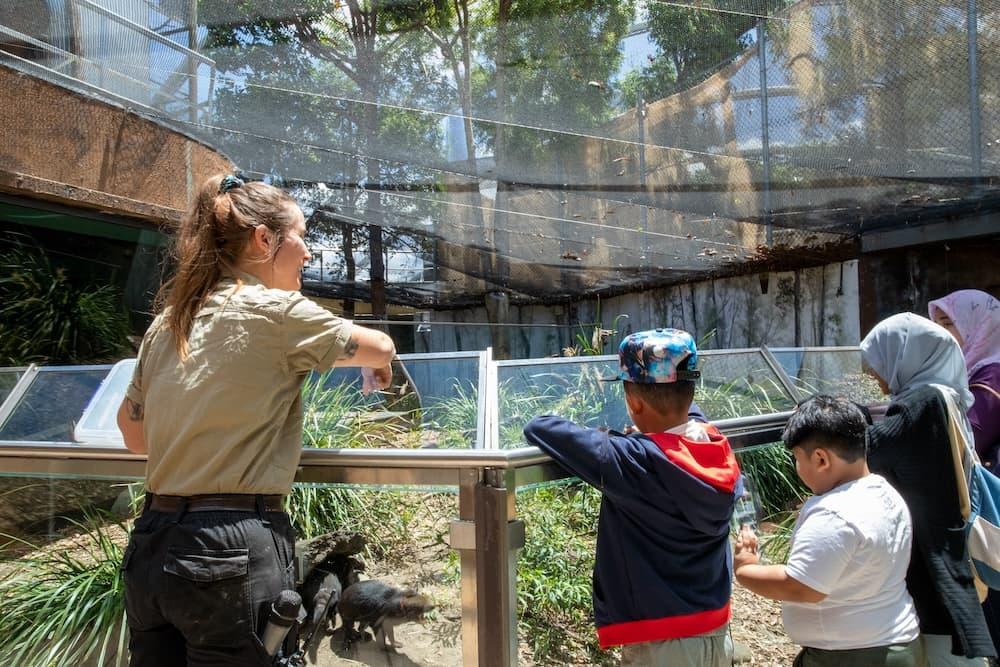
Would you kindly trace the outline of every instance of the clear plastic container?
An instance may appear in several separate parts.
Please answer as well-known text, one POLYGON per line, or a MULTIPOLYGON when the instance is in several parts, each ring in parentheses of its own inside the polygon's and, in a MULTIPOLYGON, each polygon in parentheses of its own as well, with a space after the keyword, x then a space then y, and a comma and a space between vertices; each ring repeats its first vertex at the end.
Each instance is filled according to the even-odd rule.
POLYGON ((117 412, 132 376, 136 361, 135 359, 126 359, 115 364, 93 396, 74 429, 73 435, 76 442, 92 446, 115 447, 124 447, 124 443, 117 425, 117 412))

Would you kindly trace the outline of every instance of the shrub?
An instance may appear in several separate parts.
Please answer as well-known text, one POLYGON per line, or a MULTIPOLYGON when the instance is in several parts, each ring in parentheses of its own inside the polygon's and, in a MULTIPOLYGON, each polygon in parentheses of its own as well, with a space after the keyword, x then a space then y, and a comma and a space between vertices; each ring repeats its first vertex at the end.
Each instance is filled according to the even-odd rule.
POLYGON ((121 545, 113 538, 107 527, 111 517, 92 514, 76 525, 84 531, 77 549, 43 552, 39 555, 19 559, 17 568, 0 580, 0 664, 22 667, 49 667, 53 665, 79 665, 92 658, 102 665, 113 658, 115 666, 127 664, 127 630, 124 618, 124 585, 120 574, 123 552, 121 545))
POLYGON ((600 650, 592 621, 591 585, 594 562, 597 523, 601 494, 590 486, 575 481, 564 485, 524 491, 517 495, 518 515, 525 516, 526 542, 518 560, 517 585, 519 632, 532 648, 536 661, 542 664, 560 664, 579 663, 581 659, 590 664, 615 664, 612 654, 600 650))
POLYGON ((126 348, 129 325, 118 291, 110 286, 79 285, 63 268, 55 267, 41 249, 18 241, 12 248, 0 253, 0 365, 21 365, 32 362, 75 363, 113 360, 126 348))

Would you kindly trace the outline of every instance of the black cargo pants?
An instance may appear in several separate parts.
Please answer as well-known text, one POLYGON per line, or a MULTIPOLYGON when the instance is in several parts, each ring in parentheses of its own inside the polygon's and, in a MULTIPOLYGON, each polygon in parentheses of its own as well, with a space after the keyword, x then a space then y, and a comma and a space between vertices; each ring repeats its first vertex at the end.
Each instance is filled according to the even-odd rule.
POLYGON ((294 536, 288 517, 284 512, 225 511, 174 513, 155 512, 147 509, 136 521, 122 564, 132 667, 272 666, 273 662, 260 643, 270 604, 283 589, 294 589, 294 536))

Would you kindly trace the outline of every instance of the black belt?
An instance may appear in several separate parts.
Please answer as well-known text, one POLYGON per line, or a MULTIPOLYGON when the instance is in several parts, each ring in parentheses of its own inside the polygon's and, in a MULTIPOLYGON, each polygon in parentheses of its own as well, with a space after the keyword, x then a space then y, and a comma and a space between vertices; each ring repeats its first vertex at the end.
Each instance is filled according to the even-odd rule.
POLYGON ((149 510, 168 513, 185 512, 233 511, 255 512, 261 509, 266 512, 282 512, 284 496, 280 495, 224 494, 181 496, 160 495, 148 492, 147 506, 149 510))

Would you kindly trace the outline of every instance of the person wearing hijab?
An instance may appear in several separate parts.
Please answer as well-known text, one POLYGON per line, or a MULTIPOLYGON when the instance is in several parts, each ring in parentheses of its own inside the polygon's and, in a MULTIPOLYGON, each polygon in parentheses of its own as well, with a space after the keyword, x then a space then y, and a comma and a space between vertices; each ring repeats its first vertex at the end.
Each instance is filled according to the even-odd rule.
MULTIPOLYGON (((962 350, 968 371, 969 388, 975 399, 968 413, 977 452, 984 467, 1000 476, 1000 301, 987 293, 977 290, 961 290, 929 303, 929 316, 955 338, 962 350)), ((995 648, 1000 654, 1000 593, 991 590, 982 607, 995 648)))
MULTIPOLYGON (((949 432, 946 393, 964 414, 974 401, 967 386, 965 364, 958 344, 945 329, 927 319, 908 312, 890 317, 877 324, 861 343, 863 365, 891 398, 885 419, 869 427, 869 469, 887 478, 908 504, 913 522, 913 546, 906 581, 918 615, 930 666, 984 665, 983 658, 996 655, 976 590, 967 548, 949 432)), ((960 426, 971 433, 969 423, 960 426)))
POLYGON ((968 382, 975 401, 968 413, 975 441, 975 446, 983 465, 1000 476, 1000 301, 985 292, 970 289, 957 291, 929 303, 929 314, 932 319, 951 333, 961 347, 968 371, 968 382))

